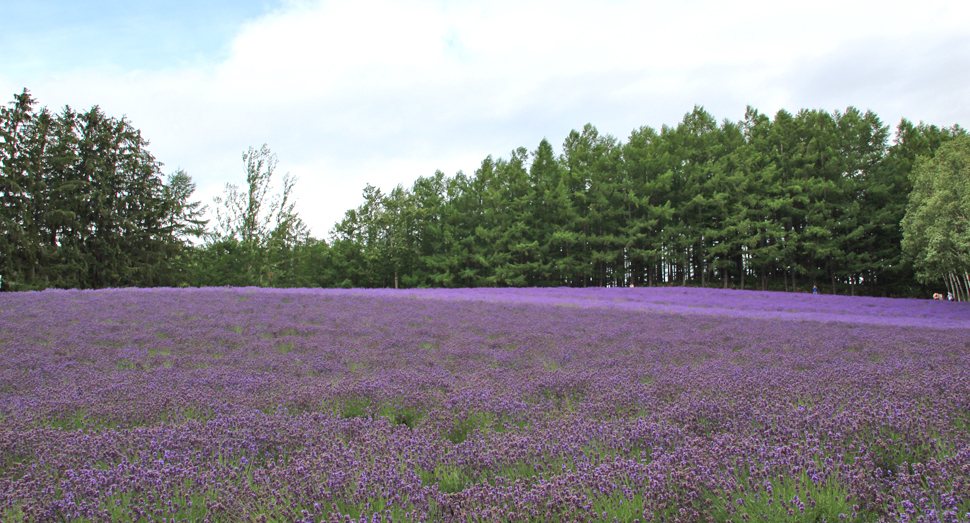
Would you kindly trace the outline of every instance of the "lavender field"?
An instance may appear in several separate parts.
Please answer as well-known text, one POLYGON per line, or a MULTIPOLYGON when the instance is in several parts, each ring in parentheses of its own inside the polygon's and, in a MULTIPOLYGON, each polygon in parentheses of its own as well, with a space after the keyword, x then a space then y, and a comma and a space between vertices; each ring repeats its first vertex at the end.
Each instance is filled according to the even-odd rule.
POLYGON ((0 294, 0 521, 667 521, 830 521, 970 521, 970 304, 679 288, 655 289, 302 290, 222 289, 65 291, 0 294))

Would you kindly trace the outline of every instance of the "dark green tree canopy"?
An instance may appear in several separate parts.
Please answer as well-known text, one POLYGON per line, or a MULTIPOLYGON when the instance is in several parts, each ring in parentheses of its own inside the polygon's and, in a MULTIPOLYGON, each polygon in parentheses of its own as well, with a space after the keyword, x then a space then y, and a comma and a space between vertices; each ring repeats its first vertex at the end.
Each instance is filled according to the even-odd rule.
POLYGON ((819 284, 833 292, 908 295, 924 294, 910 259, 903 258, 901 223, 910 193, 909 173, 917 156, 930 155, 963 131, 901 121, 892 144, 889 129, 874 113, 850 107, 843 111, 780 111, 772 118, 749 107, 742 122, 719 121, 698 105, 676 126, 636 129, 624 143, 588 125, 567 135, 558 158, 546 139, 533 150, 515 149, 507 159, 488 156, 473 175, 436 176, 387 193, 368 185, 364 205, 347 213, 332 232, 334 275, 343 286, 591 286, 678 284, 805 291, 819 284))
POLYGON ((780 110, 772 118, 749 106, 741 122, 721 121, 697 105, 674 126, 636 128, 624 142, 588 124, 567 134, 558 153, 545 138, 533 150, 517 147, 506 158, 486 157, 472 174, 439 172, 387 191, 367 184, 360 207, 348 210, 331 231, 329 243, 312 238, 296 210, 295 178, 284 174, 278 194, 271 189, 278 160, 266 145, 244 151, 245 184, 230 184, 209 210, 216 212, 212 224, 203 219, 207 209, 190 199, 196 185, 182 169, 164 178, 147 142, 127 120, 106 116, 97 106, 82 114, 68 107, 56 114, 40 108, 26 90, 0 111, 0 271, 5 289, 142 285, 215 285, 408 287, 688 285, 803 291, 819 285, 824 292, 916 297, 945 288, 959 299, 970 299, 970 236, 966 132, 958 126, 944 128, 901 120, 891 141, 889 128, 871 111, 780 110))
POLYGON ((166 182, 160 171, 161 164, 147 151, 148 141, 125 119, 106 116, 97 105, 83 114, 66 107, 56 115, 43 108, 35 110, 36 103, 25 88, 9 107, 0 107, 0 269, 5 287, 20 290, 53 287, 155 286, 176 284, 179 279, 177 263, 187 235, 198 232, 203 223, 199 220, 197 205, 189 202, 194 185, 185 173, 176 173, 166 182))

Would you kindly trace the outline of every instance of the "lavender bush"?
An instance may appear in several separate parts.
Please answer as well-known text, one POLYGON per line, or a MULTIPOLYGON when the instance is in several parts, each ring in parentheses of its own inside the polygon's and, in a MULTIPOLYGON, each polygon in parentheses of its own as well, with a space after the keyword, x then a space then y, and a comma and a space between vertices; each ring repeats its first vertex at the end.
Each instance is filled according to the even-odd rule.
POLYGON ((672 289, 289 290, 251 289, 59 291, 0 295, 0 521, 20 521, 813 521, 970 521, 970 304, 676 288, 672 289))

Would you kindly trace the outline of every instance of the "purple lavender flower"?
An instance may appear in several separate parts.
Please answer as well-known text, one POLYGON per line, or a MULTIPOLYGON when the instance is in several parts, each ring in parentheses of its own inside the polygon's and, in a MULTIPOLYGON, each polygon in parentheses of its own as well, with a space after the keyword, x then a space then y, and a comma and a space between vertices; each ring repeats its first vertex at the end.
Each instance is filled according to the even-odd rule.
POLYGON ((967 513, 970 424, 965 398, 970 397, 970 310, 953 303, 675 288, 615 289, 333 290, 295 289, 138 289, 0 294, 0 512, 2 521, 173 519, 177 521, 291 520, 320 521, 627 520, 755 520, 814 514, 820 519, 951 518, 967 513))

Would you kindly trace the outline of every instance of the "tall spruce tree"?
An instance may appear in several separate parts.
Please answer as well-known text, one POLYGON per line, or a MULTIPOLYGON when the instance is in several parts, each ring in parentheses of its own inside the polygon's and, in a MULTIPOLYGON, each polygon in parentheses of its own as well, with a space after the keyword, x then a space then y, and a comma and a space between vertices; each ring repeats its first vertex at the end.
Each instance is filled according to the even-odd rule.
POLYGON ((180 282, 177 253, 186 246, 180 234, 185 216, 178 216, 187 208, 191 190, 190 180, 177 191, 165 184, 159 164, 147 150, 148 142, 127 120, 107 116, 97 105, 83 114, 66 107, 56 116, 45 109, 34 112, 35 102, 26 89, 9 108, 0 108, 0 170, 2 174, 2 205, 3 251, 0 267, 9 285, 18 290, 51 287, 97 288, 101 287, 173 285, 180 282))
POLYGON ((819 110, 779 111, 773 119, 749 107, 742 121, 720 123, 698 105, 675 127, 636 129, 624 144, 588 125, 569 134, 557 159, 546 139, 531 153, 519 147, 507 159, 487 157, 473 175, 421 177, 411 189, 367 198, 369 203, 350 213, 338 229, 361 232, 378 223, 408 223, 395 234, 395 245, 410 245, 407 249, 377 255, 367 234, 347 234, 332 250, 334 271, 357 274, 351 280, 362 285, 388 284, 375 264, 389 256, 404 270, 407 286, 569 285, 588 286, 682 284, 803 291, 813 285, 851 294, 864 281, 867 293, 909 295, 919 291, 912 278, 912 265, 899 255, 900 223, 909 181, 905 180, 917 151, 934 150, 954 133, 927 126, 901 125, 896 144, 886 150, 887 130, 873 113, 851 108, 831 113, 819 110))

